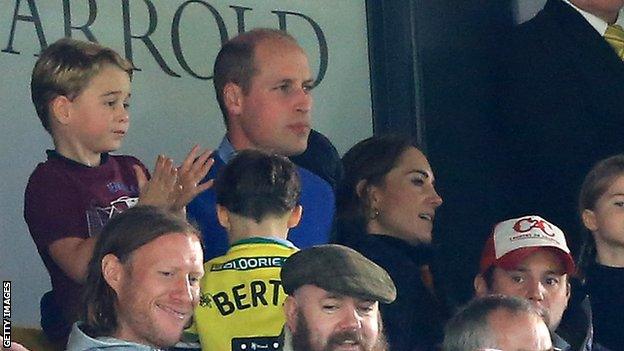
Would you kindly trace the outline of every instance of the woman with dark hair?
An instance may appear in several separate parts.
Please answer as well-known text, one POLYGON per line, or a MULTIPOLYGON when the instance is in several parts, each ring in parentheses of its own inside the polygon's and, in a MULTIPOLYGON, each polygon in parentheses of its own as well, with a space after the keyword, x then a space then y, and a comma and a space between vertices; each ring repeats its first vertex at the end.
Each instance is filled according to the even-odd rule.
POLYGON ((583 244, 579 261, 579 275, 584 281, 585 288, 590 300, 593 315, 594 329, 594 340, 603 346, 613 350, 621 350, 624 344, 624 321, 621 317, 624 306, 624 295, 622 291, 624 287, 624 154, 619 154, 599 161, 586 176, 579 195, 579 211, 583 224, 589 230, 584 233, 583 244))
POLYGON ((397 287, 397 298, 393 304, 381 306, 382 317, 390 346, 393 351, 412 350, 431 350, 442 341, 442 332, 445 310, 435 295, 428 265, 432 256, 430 248, 435 211, 443 202, 434 187, 434 176, 427 158, 410 139, 398 136, 371 137, 358 143, 343 156, 344 178, 338 192, 337 202, 338 232, 337 242, 355 249, 388 271, 397 287))

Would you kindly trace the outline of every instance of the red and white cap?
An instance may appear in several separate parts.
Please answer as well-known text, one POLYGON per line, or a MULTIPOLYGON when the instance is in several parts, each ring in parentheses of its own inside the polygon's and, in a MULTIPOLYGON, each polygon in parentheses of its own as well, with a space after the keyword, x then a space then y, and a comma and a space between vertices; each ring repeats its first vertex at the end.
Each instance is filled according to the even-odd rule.
POLYGON ((550 249, 559 257, 565 269, 565 273, 571 274, 575 272, 575 265, 566 242, 564 233, 555 225, 536 215, 529 215, 518 218, 507 220, 499 223, 494 227, 492 235, 488 239, 483 250, 480 263, 480 273, 484 273, 493 265, 500 267, 507 270, 513 269, 525 259, 540 249, 550 249))

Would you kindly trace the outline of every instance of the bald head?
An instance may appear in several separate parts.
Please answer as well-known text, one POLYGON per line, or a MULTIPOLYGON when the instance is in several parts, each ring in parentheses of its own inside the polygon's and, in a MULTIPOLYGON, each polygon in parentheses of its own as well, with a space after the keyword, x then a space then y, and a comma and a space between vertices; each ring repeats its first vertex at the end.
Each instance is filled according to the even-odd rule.
POLYGON ((443 346, 443 351, 471 351, 483 349, 498 349, 507 351, 534 350, 550 350, 552 345, 546 321, 542 310, 538 309, 527 301, 520 298, 500 295, 491 295, 474 299, 449 321, 445 329, 445 336, 443 346))

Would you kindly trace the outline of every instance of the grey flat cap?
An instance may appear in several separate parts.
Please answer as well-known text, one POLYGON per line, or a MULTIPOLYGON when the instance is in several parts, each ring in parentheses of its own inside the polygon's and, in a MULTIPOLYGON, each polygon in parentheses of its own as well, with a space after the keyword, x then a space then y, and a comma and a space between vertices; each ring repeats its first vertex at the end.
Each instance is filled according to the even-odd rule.
POLYGON ((286 293, 290 295, 302 285, 311 284, 326 290, 350 296, 375 300, 384 303, 392 303, 396 297, 396 288, 391 278, 385 270, 353 249, 341 245, 329 244, 327 245, 320 245, 304 249, 294 254, 287 259, 282 268, 281 273, 282 284, 286 293))

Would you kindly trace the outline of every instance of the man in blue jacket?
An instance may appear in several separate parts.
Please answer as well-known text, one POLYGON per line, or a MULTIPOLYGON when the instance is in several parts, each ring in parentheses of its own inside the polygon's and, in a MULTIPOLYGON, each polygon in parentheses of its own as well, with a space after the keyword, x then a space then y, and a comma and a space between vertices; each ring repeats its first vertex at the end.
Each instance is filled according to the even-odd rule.
MULTIPOLYGON (((255 29, 237 36, 224 45, 216 58, 214 70, 214 83, 218 102, 223 114, 227 132, 214 155, 215 162, 207 179, 214 179, 223 165, 227 164, 238 150, 255 149, 268 153, 289 156, 299 155, 306 150, 311 129, 311 113, 313 102, 311 92, 314 82, 305 53, 294 38, 283 31, 271 29, 255 29)), ((328 242, 333 222, 335 199, 331 186, 327 181, 302 167, 297 167, 302 185, 301 204, 305 209, 300 224, 290 231, 289 238, 297 247, 303 248, 328 242)), ((189 217, 199 224, 205 242, 204 261, 224 254, 228 247, 227 237, 224 229, 217 221, 215 209, 215 191, 210 189, 197 197, 187 208, 189 217)))

